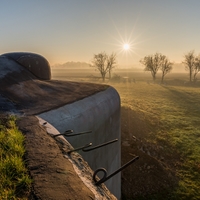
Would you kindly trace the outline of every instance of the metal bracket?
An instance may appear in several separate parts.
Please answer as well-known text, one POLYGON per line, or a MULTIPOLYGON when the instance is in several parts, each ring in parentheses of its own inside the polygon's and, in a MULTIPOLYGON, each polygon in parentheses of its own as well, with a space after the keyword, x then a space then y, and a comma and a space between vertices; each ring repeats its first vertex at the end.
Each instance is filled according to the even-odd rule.
POLYGON ((71 137, 79 135, 91 133, 92 131, 79 132, 79 133, 72 134, 73 132, 73 130, 68 130, 63 133, 59 134, 53 136, 54 138, 58 136, 63 135, 66 137, 71 137))
POLYGON ((79 147, 75 149, 71 150, 67 152, 68 154, 75 151, 80 150, 81 150, 85 152, 91 151, 98 148, 102 147, 115 142, 119 140, 117 139, 113 139, 115 140, 112 140, 108 142, 95 146, 92 148, 86 149, 91 146, 92 146, 92 143, 86 144, 85 146, 79 147))
POLYGON ((138 156, 134 158, 125 164, 120 168, 108 176, 107 177, 107 173, 106 169, 102 168, 97 169, 94 173, 93 175, 93 179, 95 183, 96 186, 97 184, 97 186, 103 183, 118 173, 134 162, 139 159, 139 156, 138 156), (97 173, 99 172, 102 171, 104 175, 103 176, 100 180, 97 180, 96 177, 97 173))
POLYGON ((86 144, 85 146, 79 147, 75 149, 71 150, 66 153, 70 154, 72 152, 76 151, 81 150, 84 148, 86 148, 92 146, 92 143, 88 143, 90 144, 86 144))
POLYGON ((118 141, 118 139, 113 139, 115 140, 112 140, 108 142, 101 144, 91 148, 87 149, 87 147, 85 147, 81 150, 85 152, 92 151, 93 150, 107 145, 118 141))

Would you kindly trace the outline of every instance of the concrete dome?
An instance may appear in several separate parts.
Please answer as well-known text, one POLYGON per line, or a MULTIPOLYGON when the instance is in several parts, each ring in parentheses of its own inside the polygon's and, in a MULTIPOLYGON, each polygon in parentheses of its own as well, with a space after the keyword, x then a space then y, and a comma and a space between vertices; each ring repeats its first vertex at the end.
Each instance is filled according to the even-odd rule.
POLYGON ((15 61, 27 69, 38 78, 42 80, 50 80, 51 78, 51 73, 50 66, 47 60, 42 56, 34 53, 20 52, 14 52, 10 53, 2 54, 2 56, 5 56, 15 61))

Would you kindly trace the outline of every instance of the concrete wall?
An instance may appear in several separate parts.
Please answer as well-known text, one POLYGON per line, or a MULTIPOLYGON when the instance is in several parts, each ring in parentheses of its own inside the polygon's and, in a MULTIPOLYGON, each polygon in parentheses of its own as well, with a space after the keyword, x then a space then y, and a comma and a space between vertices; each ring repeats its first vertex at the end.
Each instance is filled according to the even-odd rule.
MULTIPOLYGON (((114 88, 110 87, 104 91, 98 93, 78 101, 71 104, 68 104, 55 110, 52 110, 41 114, 38 116, 50 123, 61 133, 65 132, 66 130, 71 129, 76 133, 90 130, 93 132, 88 134, 72 137, 65 138, 71 143, 74 148, 78 147, 83 146, 91 142, 93 143, 93 146, 118 138, 118 142, 113 143, 107 146, 88 152, 78 151, 88 163, 93 170, 102 167, 108 171, 108 175, 118 169, 121 165, 121 143, 120 120, 120 98, 117 92, 114 88)), ((121 194, 121 174, 119 173, 106 182, 105 183, 109 190, 120 200, 121 194)))

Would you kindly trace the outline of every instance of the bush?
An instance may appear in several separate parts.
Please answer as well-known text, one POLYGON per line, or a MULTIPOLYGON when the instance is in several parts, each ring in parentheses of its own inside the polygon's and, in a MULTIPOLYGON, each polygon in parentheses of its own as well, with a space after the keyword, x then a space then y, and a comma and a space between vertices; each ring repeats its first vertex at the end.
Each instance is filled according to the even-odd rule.
POLYGON ((112 78, 109 80, 112 82, 120 82, 121 80, 121 76, 120 76, 116 74, 114 74, 112 78))

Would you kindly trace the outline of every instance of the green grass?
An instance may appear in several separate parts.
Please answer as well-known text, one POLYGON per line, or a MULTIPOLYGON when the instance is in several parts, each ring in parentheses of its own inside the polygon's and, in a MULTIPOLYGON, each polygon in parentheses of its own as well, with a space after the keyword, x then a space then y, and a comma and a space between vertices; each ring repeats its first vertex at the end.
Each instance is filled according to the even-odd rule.
POLYGON ((0 118, 0 199, 4 200, 9 199, 27 199, 26 197, 28 194, 31 184, 31 180, 28 175, 23 158, 25 151, 23 143, 24 143, 24 138, 22 134, 16 126, 15 121, 15 117, 12 116, 4 118, 0 118))
MULTIPOLYGON (((138 81, 137 83, 117 83, 113 84, 121 96, 121 103, 123 107, 128 107, 140 116, 142 116, 142 120, 148 125, 148 132, 146 135, 146 141, 150 143, 159 145, 163 147, 163 152, 167 158, 165 162, 169 162, 179 162, 179 166, 176 170, 176 175, 179 181, 177 187, 171 190, 169 196, 174 197, 170 199, 193 199, 195 200, 200 199, 200 88, 195 87, 177 86, 164 86, 157 84, 148 84, 142 81, 138 81), (176 155, 176 159, 172 157, 176 155)), ((160 199, 156 197, 152 199, 160 199)))

